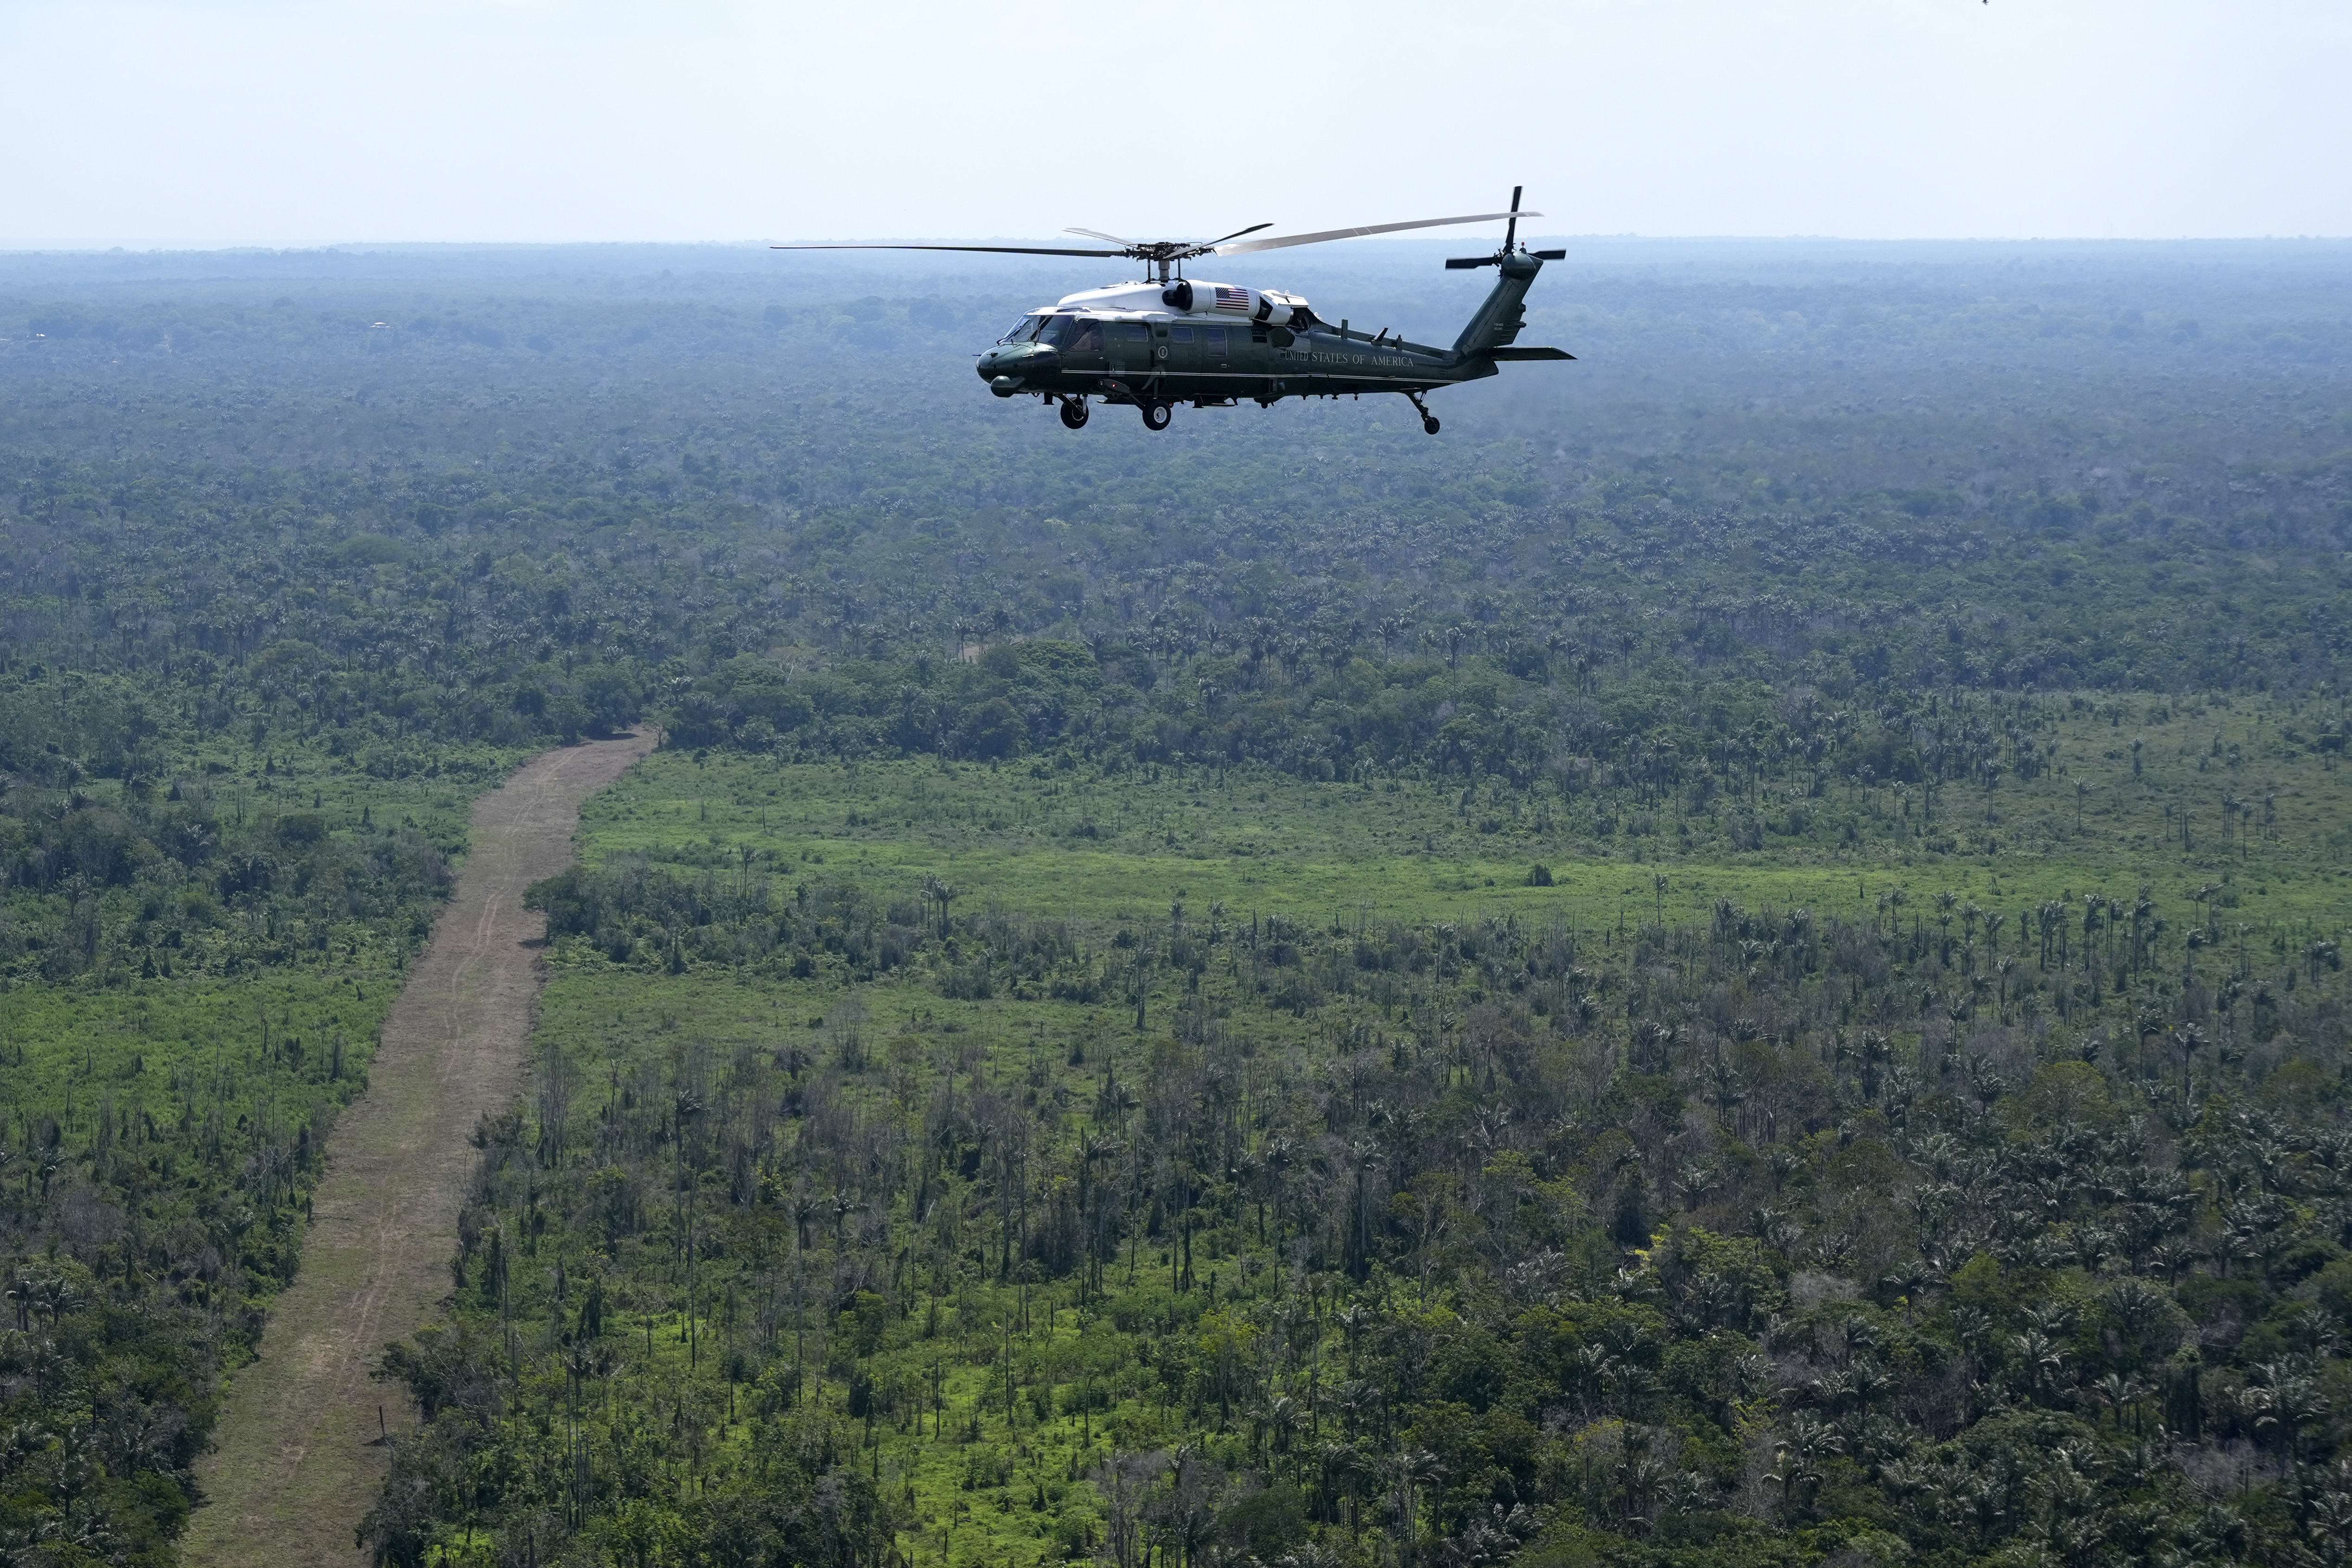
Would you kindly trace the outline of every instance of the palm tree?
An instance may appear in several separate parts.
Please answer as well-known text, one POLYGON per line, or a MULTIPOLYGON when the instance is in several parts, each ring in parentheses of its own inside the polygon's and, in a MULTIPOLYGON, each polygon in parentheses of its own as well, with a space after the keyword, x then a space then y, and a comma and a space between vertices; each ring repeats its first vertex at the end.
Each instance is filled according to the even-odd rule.
POLYGON ((960 889, 934 874, 927 873, 922 885, 927 900, 937 903, 940 910, 940 937, 943 941, 948 937, 950 907, 953 900, 960 896, 960 889))
POLYGON ((2201 920, 2207 928, 2209 940, 2219 936, 2218 929, 2213 922, 2214 900, 2222 889, 2219 884, 2208 882, 2198 887, 2189 893, 2193 904, 2201 907, 2201 920))
POLYGON ((2011 1346, 2030 1391, 2055 1393, 2064 1371, 2067 1353, 2063 1347, 2041 1327, 2037 1326, 2011 1338, 2011 1346))
POLYGON ((1408 1555, 1420 1531, 1421 1494, 1425 1488, 1440 1479, 1441 1471, 1434 1455, 1425 1450, 1401 1448, 1381 1464, 1381 1470, 1391 1491, 1399 1531, 1402 1532, 1408 1555))
POLYGON ((845 1238, 845 1225, 852 1215, 862 1211, 867 1206, 845 1190, 837 1190, 833 1195, 828 1205, 834 1216, 836 1246, 844 1245, 845 1238))
POLYGON ((2137 1405, 2147 1396, 2147 1386, 2137 1377, 2116 1372, 2109 1372, 2090 1384, 2091 1394, 2113 1412, 2119 1429, 2125 1410, 2137 1405))
POLYGON ((1880 1069, 1892 1060, 1893 1043, 1889 1036, 1878 1031, 1865 1031, 1862 1038, 1861 1050, 1864 1096, 1866 1101, 1876 1102, 1879 1085, 1880 1069))
POLYGON ((2195 1054, 2211 1042, 2199 1026, 2192 1022, 2182 1024, 2174 1029, 2172 1037, 2183 1054, 2184 1076, 2192 1071, 2195 1054))
POLYGON ((1118 1140, 1089 1131, 1082 1135, 1079 1145, 1080 1165, 1079 1206, 1083 1213, 1088 1205, 1094 1167, 1099 1163, 1112 1158, 1123 1151, 1123 1144, 1118 1140))
POLYGON ((2101 954, 2098 932, 2103 921, 2119 906, 2097 894, 2085 895, 2082 921, 2084 948, 2084 968, 2092 1001, 2095 1004, 2100 994, 2101 954))
POLYGON ((1801 1516, 1825 1478, 1826 1460, 1843 1451, 1843 1442, 1829 1426, 1811 1412, 1801 1410, 1791 1417, 1786 1436, 1775 1443, 1776 1467, 1763 1478, 1766 1484, 1777 1487, 1781 1492, 1784 1508, 1791 1517, 1801 1516))

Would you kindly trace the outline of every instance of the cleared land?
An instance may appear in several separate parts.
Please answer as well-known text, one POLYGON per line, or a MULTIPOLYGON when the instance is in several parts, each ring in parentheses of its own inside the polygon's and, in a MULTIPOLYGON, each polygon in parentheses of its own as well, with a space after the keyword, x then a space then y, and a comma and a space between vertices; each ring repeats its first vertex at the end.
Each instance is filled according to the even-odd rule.
POLYGON ((213 1449, 198 1468, 206 1504, 192 1517, 184 1552, 190 1564, 308 1564, 362 1561, 353 1531, 381 1486, 388 1458, 379 1439, 379 1406, 394 1423, 408 1418, 403 1399, 368 1376, 381 1345, 424 1324, 448 1289, 447 1259, 471 1157, 467 1140, 480 1113, 506 1105, 520 1088, 542 968, 536 950, 543 921, 522 908, 522 890, 568 864, 582 803, 652 749, 651 733, 554 750, 532 760, 474 807, 468 856, 455 894, 387 1021, 366 1094, 342 1117, 332 1138, 330 1170, 317 1190, 300 1273, 272 1312, 260 1359, 236 1378, 213 1449))

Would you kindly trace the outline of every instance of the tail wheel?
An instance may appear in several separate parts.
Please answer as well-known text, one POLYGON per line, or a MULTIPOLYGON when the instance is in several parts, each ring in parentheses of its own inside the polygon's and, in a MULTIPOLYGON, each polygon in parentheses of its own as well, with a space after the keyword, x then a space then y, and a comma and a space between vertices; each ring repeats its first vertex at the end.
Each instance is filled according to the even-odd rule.
POLYGON ((1424 415, 1423 422, 1423 428, 1426 434, 1434 436, 1439 433, 1441 426, 1439 419, 1433 416, 1424 415))
POLYGON ((1140 410, 1143 422, 1149 429, 1155 431, 1166 430, 1172 420, 1172 405, 1162 402, 1150 402, 1142 405, 1140 410))
POLYGON ((1089 407, 1083 398, 1071 398, 1062 402, 1060 408, 1060 418, 1065 426, 1074 431, 1086 426, 1089 417, 1089 407))

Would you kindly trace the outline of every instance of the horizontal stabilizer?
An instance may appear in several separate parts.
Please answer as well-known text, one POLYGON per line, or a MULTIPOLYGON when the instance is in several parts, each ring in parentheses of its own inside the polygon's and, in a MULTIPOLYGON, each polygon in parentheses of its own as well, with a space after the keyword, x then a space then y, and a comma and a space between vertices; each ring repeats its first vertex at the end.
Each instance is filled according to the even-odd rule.
POLYGON ((1483 356, 1499 362, 1526 361, 1573 361, 1576 356, 1556 347, 1539 346, 1507 346, 1486 350, 1483 356))

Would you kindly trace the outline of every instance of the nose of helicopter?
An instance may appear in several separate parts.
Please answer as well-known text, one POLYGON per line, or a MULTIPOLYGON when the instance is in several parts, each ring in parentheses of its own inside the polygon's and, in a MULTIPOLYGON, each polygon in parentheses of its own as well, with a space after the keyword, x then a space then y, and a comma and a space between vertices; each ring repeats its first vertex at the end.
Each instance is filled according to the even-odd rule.
POLYGON ((1058 356, 1050 345, 1024 343, 1000 346, 982 353, 975 365, 976 374, 1002 395, 1011 395, 1023 382, 1052 374, 1058 367, 1058 356))

